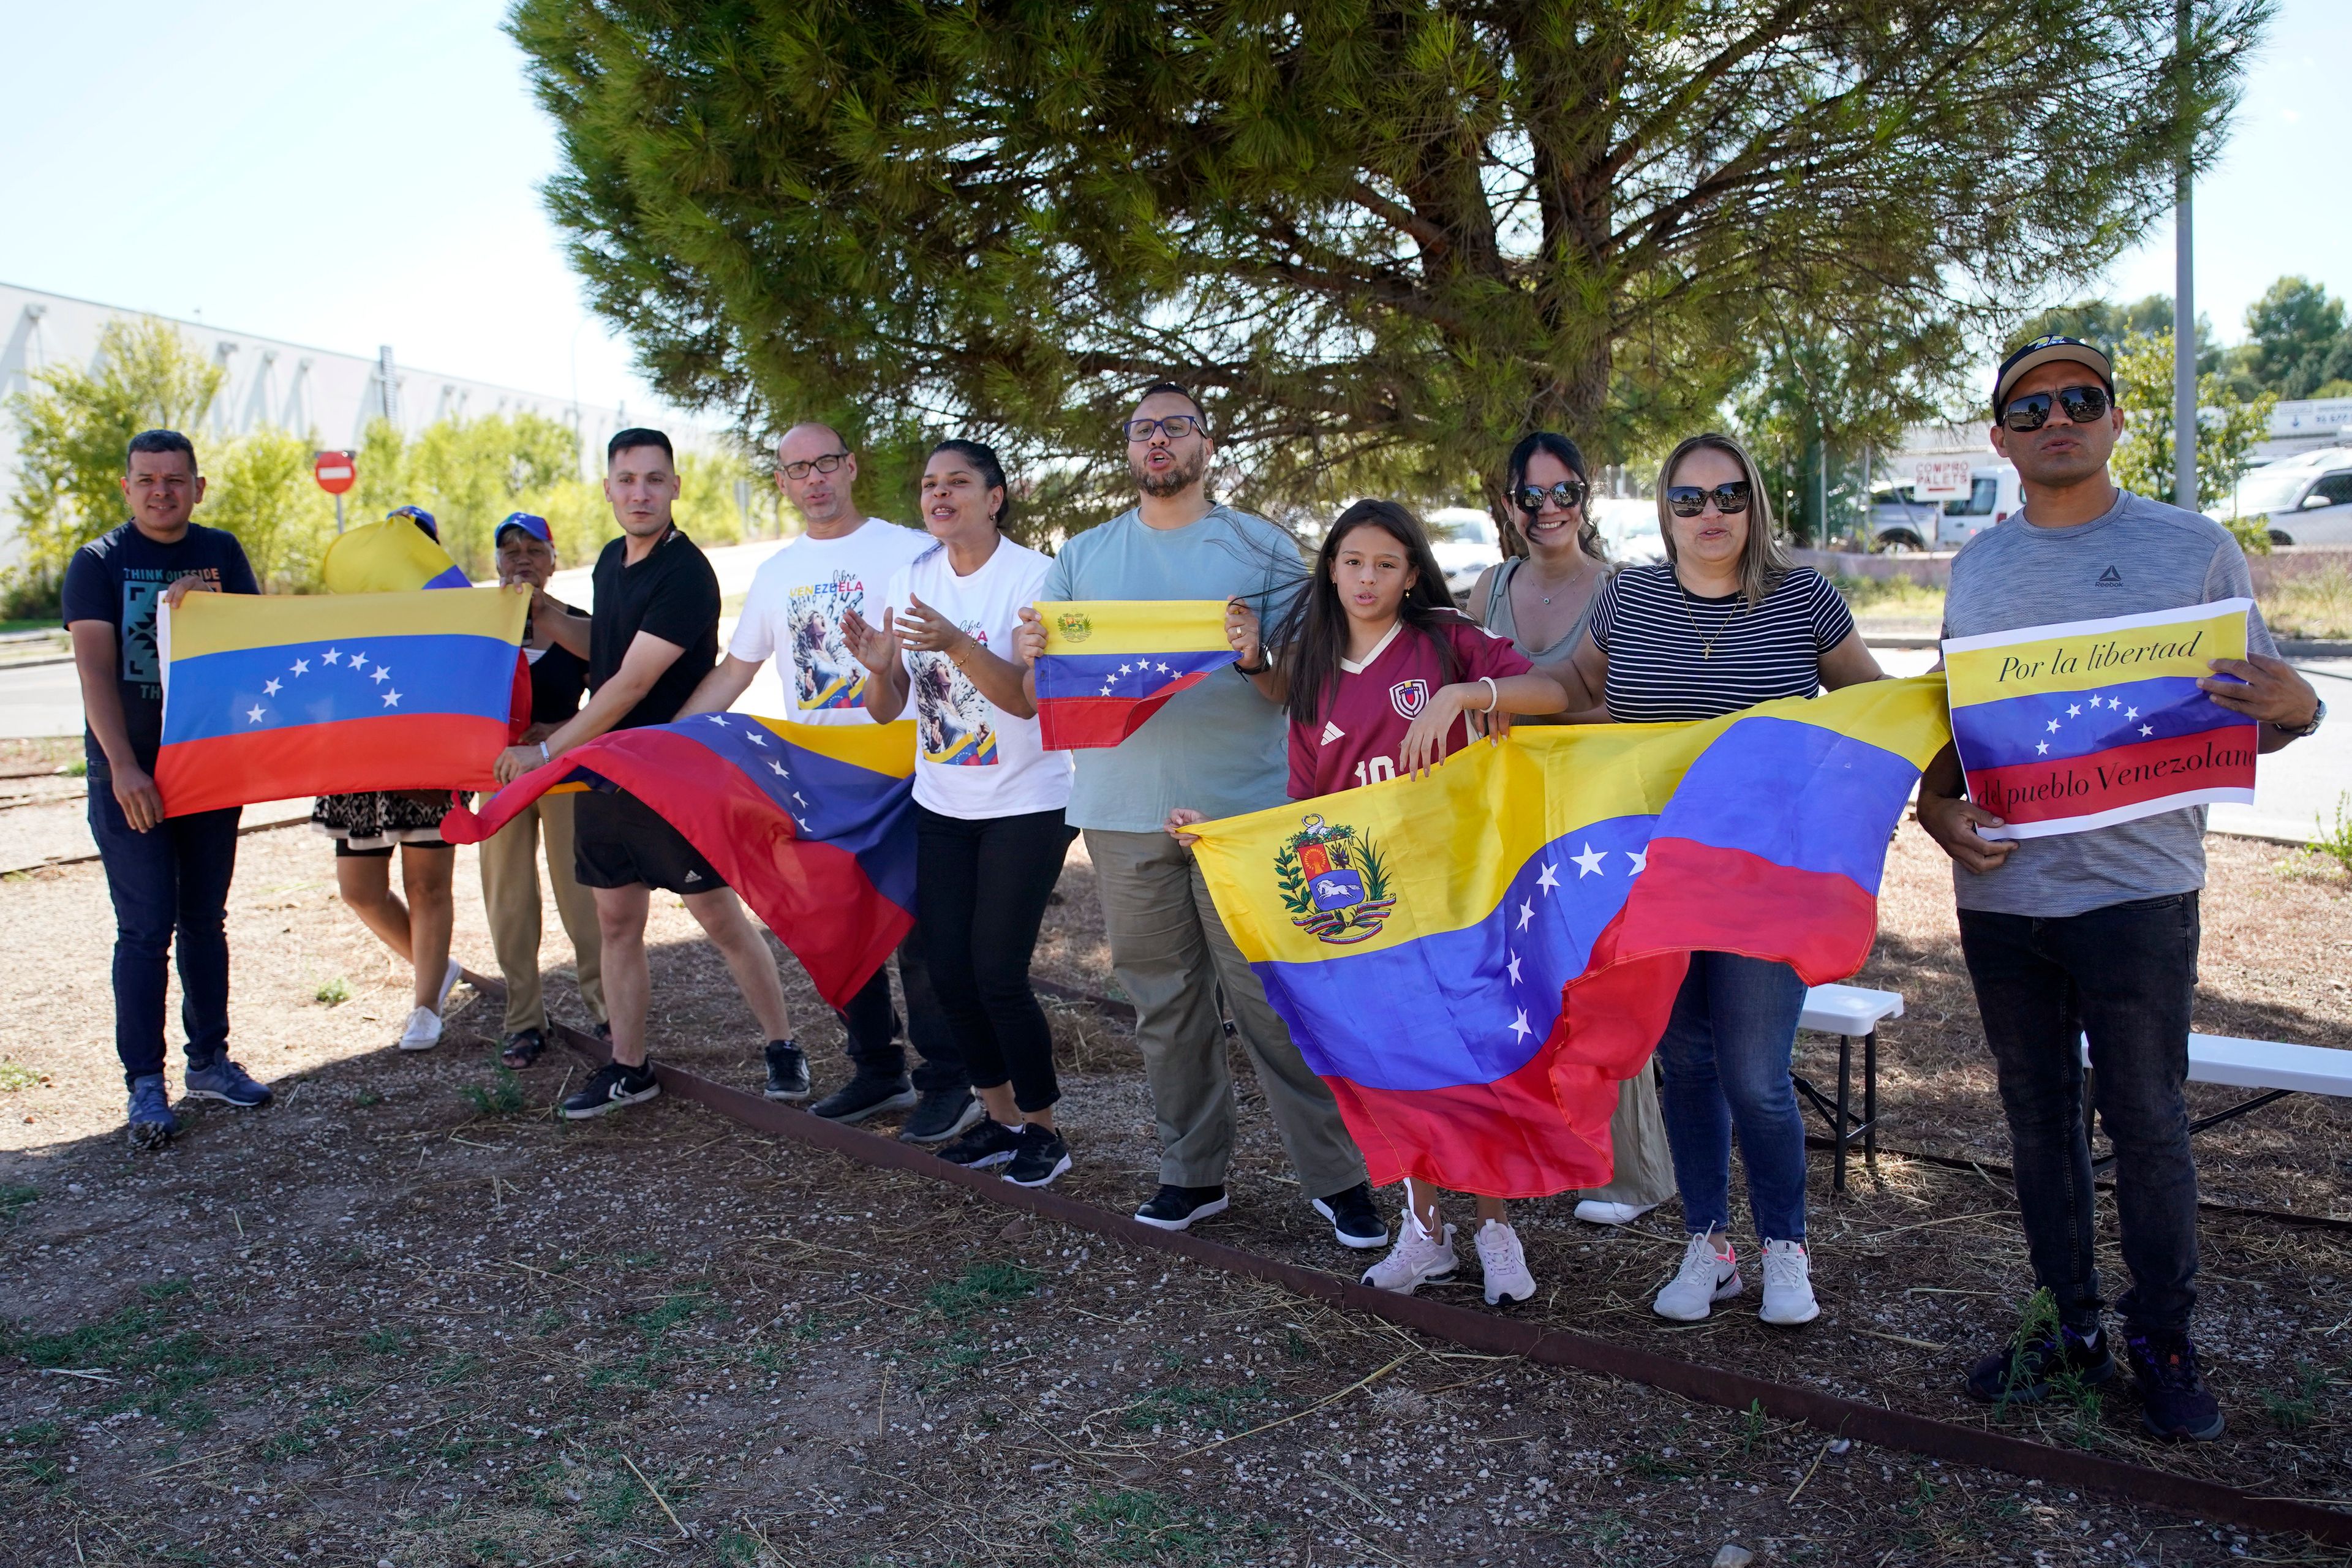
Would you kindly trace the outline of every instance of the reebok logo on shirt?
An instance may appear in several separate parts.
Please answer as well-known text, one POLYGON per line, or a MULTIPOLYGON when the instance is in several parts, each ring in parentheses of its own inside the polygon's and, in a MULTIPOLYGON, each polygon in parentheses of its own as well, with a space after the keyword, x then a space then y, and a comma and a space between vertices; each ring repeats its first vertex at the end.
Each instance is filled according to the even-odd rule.
POLYGON ((2109 564, 2096 580, 2097 585, 2122 585, 2123 579, 2115 565, 2109 564))
POLYGON ((1335 741, 1344 738, 1345 732, 1334 723, 1327 720, 1327 723, 1320 738, 1319 744, 1328 745, 1335 741))

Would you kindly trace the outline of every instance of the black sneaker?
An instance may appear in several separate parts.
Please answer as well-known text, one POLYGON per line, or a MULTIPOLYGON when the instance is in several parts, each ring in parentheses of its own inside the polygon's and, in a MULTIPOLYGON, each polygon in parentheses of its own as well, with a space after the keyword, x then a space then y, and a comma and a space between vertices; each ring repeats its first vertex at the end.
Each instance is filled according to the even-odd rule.
POLYGON ((1332 1224, 1335 1237, 1342 1245, 1356 1249, 1371 1249, 1386 1247, 1390 1239, 1388 1229, 1374 1209, 1370 1184, 1360 1183, 1352 1187, 1311 1203, 1315 1210, 1332 1224))
POLYGON ((1020 1144, 1017 1130, 985 1117, 953 1142, 940 1150, 939 1156, 949 1163, 974 1169, 985 1169, 1012 1162, 1020 1144))
POLYGON ((659 1084, 649 1065, 629 1067, 614 1062, 597 1069, 583 1090, 561 1101, 560 1111, 564 1118, 577 1120, 601 1115, 655 1098, 660 1093, 659 1084))
POLYGON ((1071 1168, 1073 1162, 1066 1144, 1056 1131, 1034 1123, 1024 1123, 1016 1134, 1017 1147, 1010 1163, 1005 1166, 1003 1179, 1014 1184, 1032 1188, 1046 1185, 1071 1168))
POLYGON ((908 1079, 884 1079, 859 1076, 809 1108, 817 1117, 845 1124, 859 1122, 877 1114, 915 1106, 919 1098, 908 1079))
POLYGON ((774 1100, 794 1102, 807 1100, 811 1092, 810 1074, 804 1053, 791 1040, 770 1041, 765 1048, 766 1080, 764 1089, 765 1098, 774 1100))
POLYGON ((944 1143, 973 1126, 986 1115, 985 1109, 967 1089, 922 1092, 898 1135, 902 1142, 925 1145, 944 1143))
POLYGON ((2040 1403, 2063 1384, 2088 1386, 2105 1384, 2116 1376, 2116 1365, 2103 1331, 2095 1326, 2087 1336, 2071 1325, 2064 1325, 2054 1339, 2042 1331, 2019 1337, 1973 1363, 1965 1384, 1969 1396, 1985 1403, 2040 1403))
POLYGON ((1189 1229, 1195 1222, 1224 1213, 1230 1205, 1223 1186, 1189 1187, 1163 1184, 1153 1197, 1136 1211, 1134 1217, 1140 1222, 1162 1230, 1181 1231, 1189 1229))
POLYGON ((2142 1403, 2142 1422, 2148 1431, 2160 1438, 2204 1441, 2220 1436, 2226 1422, 2216 1400, 2202 1382, 2192 1342, 2185 1332, 2146 1332, 2126 1331, 2126 1356, 2142 1403))

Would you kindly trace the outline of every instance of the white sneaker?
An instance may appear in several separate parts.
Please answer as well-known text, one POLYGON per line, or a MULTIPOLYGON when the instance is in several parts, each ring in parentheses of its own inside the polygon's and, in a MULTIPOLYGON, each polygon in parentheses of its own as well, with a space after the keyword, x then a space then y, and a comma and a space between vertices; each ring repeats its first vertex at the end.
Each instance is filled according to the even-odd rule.
POLYGON ((1620 1226, 1632 1224, 1658 1205, 1654 1204, 1639 1205, 1603 1200, 1588 1199, 1580 1201, 1575 1206, 1574 1216, 1580 1221, 1606 1226, 1620 1226))
POLYGON ((1738 1295, 1743 1288, 1735 1253, 1727 1237, 1724 1253, 1716 1253, 1706 1234, 1691 1236, 1681 1265, 1675 1278, 1660 1290, 1654 1301, 1654 1311, 1662 1317, 1683 1321, 1701 1321, 1709 1316, 1712 1304, 1738 1295))
POLYGON ((1442 1236, 1433 1236, 1408 1208, 1398 1239, 1387 1256, 1366 1271, 1361 1281, 1375 1288, 1410 1295, 1421 1285, 1451 1277, 1458 1263, 1452 1244, 1455 1227, 1444 1224, 1442 1236))
POLYGON ((435 1009, 436 1016, 446 1013, 448 997, 461 979, 463 971, 461 963, 454 955, 448 958, 444 979, 439 990, 435 1009))
POLYGON ((1807 1323, 1819 1316, 1820 1307, 1809 1279, 1809 1256, 1801 1243, 1772 1239, 1763 1244, 1763 1289, 1759 1318, 1769 1325, 1792 1326, 1807 1323))
POLYGON ((1530 1300, 1537 1287, 1526 1264, 1522 1245, 1508 1223, 1492 1220, 1480 1224, 1475 1235, 1475 1246, 1482 1268, 1486 1302, 1492 1307, 1507 1299, 1515 1302, 1530 1300))
POLYGON ((439 1043, 443 1030, 442 1016, 430 1008, 419 1006, 412 1011, 404 1029, 398 1041, 398 1048, 404 1051, 419 1051, 430 1049, 439 1043))

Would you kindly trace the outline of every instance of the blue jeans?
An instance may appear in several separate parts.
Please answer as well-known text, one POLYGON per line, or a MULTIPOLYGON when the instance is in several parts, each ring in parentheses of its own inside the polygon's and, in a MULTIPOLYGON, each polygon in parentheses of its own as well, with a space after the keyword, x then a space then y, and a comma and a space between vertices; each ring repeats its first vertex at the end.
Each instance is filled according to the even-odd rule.
POLYGON ((127 1081, 163 1071, 167 966, 175 933, 187 1058, 192 1068, 210 1065, 227 1050, 229 963, 224 910, 235 867, 238 806, 165 819, 143 835, 131 829, 103 773, 89 775, 89 822, 106 873, 118 926, 112 963, 116 1046, 127 1081))
POLYGON ((1801 1241, 1804 1238, 1806 1164, 1803 1124, 1790 1078, 1791 1052, 1808 987, 1790 965, 1718 952, 1695 952, 1655 1055, 1663 1069, 1661 1108, 1689 1235, 1727 1228, 1729 1169, 1733 1127, 1738 1127, 1752 1215, 1762 1239, 1801 1241))
POLYGON ((2095 1259, 2095 1195, 2083 1101, 2082 1035, 2089 1037, 2095 1107, 2115 1148, 2116 1202, 2123 1260, 2134 1282, 2116 1305, 2126 1323, 2140 1329, 2184 1330, 2194 1306, 2198 1241, 2196 1174, 2189 1141, 2185 1085, 2191 1004, 2200 932, 2197 893, 2123 903, 2060 919, 1960 910, 1961 940, 2011 1135, 2016 1187, 2036 1284, 2053 1292, 2062 1321, 2085 1330, 2097 1324, 2102 1300, 2095 1259))

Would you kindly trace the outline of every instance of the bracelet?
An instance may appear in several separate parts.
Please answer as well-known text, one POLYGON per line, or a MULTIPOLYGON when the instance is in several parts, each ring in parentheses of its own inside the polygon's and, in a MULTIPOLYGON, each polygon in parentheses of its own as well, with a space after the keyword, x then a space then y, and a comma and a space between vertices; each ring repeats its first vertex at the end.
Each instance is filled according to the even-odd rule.
POLYGON ((551 758, 547 742, 543 740, 538 744, 541 752, 542 765, 551 762, 551 758))
POLYGON ((1265 657, 1262 650, 1260 664, 1254 668, 1236 662, 1233 668, 1239 673, 1246 677, 1254 677, 1263 675, 1270 671, 1273 667, 1271 659, 1265 657))
POLYGON ((1489 692, 1489 702, 1485 711, 1491 714, 1496 710, 1499 701, 1499 691, 1492 676, 1480 677, 1489 692))

